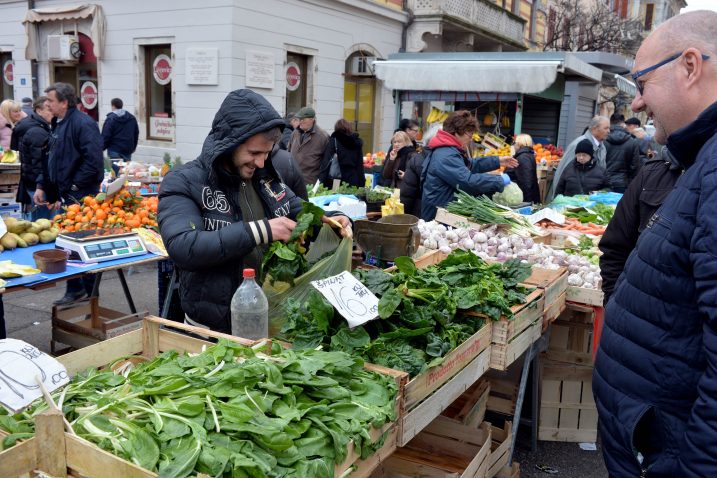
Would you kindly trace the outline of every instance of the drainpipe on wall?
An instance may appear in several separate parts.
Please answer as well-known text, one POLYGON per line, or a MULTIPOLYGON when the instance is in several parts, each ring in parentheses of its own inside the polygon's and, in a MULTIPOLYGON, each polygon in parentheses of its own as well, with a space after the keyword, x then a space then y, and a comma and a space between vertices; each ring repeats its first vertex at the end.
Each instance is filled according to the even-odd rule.
MULTIPOLYGON (((34 99, 40 96, 39 92, 38 77, 38 64, 36 58, 31 61, 31 87, 32 95, 33 99, 34 99)), ((35 0, 27 0, 28 10, 34 10, 36 5, 35 4, 35 0)))
POLYGON ((407 29, 411 26, 415 19, 415 16, 412 9, 405 7, 405 11, 408 13, 408 22, 404 25, 402 29, 401 46, 399 52, 406 52, 407 42, 407 29))

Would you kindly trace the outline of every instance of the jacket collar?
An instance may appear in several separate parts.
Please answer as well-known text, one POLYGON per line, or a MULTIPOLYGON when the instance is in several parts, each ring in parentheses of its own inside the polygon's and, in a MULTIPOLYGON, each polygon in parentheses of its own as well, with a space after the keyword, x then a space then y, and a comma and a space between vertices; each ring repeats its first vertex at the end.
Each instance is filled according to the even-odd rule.
POLYGON ((430 141, 429 146, 432 150, 441 147, 455 147, 461 151, 465 151, 463 145, 459 142, 455 136, 440 129, 430 141))
POLYGON ((698 153, 707 141, 717 133, 717 101, 702 112, 695 121, 680 129, 671 134, 667 140, 667 147, 676 160, 686 169, 690 167, 695 163, 698 153))

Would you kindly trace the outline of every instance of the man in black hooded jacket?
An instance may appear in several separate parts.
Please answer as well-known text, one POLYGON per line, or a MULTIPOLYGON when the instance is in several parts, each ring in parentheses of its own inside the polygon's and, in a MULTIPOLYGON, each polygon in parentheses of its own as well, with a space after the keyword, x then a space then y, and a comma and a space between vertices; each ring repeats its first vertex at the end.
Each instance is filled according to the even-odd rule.
MULTIPOLYGON (((158 213, 162 237, 179 275, 181 304, 188 322, 226 333, 231 333, 230 301, 239 284, 244 267, 259 270, 264 252, 272 241, 287 240, 296 225, 294 220, 302 208, 303 201, 287 187, 268 158, 275 143, 279 140, 284 121, 264 97, 248 89, 232 91, 224 100, 214 119, 211 130, 204 142, 200 156, 194 161, 172 171, 163 178, 158 213)), ((344 227, 351 223, 346 216, 333 216, 344 227)))
POLYGON ((636 175, 641 163, 640 162, 641 157, 639 141, 625 129, 624 118, 623 114, 613 114, 610 118, 611 125, 609 134, 605 142, 606 152, 606 172, 608 181, 613 192, 624 193, 631 181, 636 175))

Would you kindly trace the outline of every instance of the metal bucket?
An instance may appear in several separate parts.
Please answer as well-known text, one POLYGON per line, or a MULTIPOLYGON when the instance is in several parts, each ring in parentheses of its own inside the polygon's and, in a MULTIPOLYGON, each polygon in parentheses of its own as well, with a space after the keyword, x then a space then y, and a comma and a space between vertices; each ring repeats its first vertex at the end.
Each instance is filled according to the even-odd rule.
POLYGON ((377 221, 361 220, 354 221, 354 236, 361 249, 366 253, 385 261, 391 261, 400 256, 413 256, 420 244, 420 233, 417 226, 419 218, 408 214, 400 214, 383 217, 377 221))

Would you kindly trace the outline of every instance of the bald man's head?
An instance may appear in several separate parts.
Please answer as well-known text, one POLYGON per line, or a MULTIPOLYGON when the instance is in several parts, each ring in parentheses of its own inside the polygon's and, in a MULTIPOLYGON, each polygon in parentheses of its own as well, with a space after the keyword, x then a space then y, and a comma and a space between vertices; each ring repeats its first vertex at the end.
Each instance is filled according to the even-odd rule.
POLYGON ((694 121, 701 112, 717 101, 717 12, 707 11, 695 11, 673 17, 659 26, 642 44, 636 55, 634 69, 639 75, 635 80, 638 85, 638 94, 633 101, 631 107, 636 112, 643 111, 654 120, 655 138, 658 143, 664 144, 672 133, 694 121))

